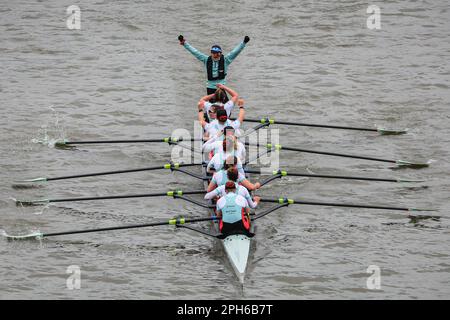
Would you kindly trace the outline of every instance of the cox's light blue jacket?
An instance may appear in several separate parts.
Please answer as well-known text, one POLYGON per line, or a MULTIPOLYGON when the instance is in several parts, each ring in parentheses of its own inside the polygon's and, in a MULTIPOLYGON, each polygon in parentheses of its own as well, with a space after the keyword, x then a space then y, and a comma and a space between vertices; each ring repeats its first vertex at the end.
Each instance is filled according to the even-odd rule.
MULTIPOLYGON (((245 47, 245 43, 242 42, 236 46, 233 50, 226 55, 224 55, 224 62, 225 74, 227 74, 228 67, 231 63, 239 54, 245 47)), ((201 52, 189 44, 190 43, 185 42, 184 47, 199 60, 204 64, 206 71, 207 61, 209 56, 201 52)), ((217 84, 221 84, 226 85, 226 78, 223 79, 207 81, 207 87, 210 88, 215 89, 217 84)), ((219 62, 212 60, 212 73, 213 77, 218 77, 218 72, 219 62)))

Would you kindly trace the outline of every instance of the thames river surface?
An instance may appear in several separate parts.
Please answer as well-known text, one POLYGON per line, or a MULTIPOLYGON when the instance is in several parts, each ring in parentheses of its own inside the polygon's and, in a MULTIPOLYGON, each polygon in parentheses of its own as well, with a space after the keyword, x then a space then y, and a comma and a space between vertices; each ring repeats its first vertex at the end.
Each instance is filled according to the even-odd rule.
MULTIPOLYGON (((450 297, 449 205, 450 97, 450 6, 448 1, 291 1, 65 1, 0 1, 0 128, 0 228, 9 234, 27 234, 38 230, 45 233, 161 221, 177 216, 207 217, 207 210, 189 202, 166 197, 55 203, 42 206, 16 206, 14 199, 63 198, 148 193, 174 189, 197 190, 203 187, 200 180, 182 173, 164 170, 53 181, 31 187, 16 185, 16 180, 40 177, 53 177, 160 165, 171 160, 171 146, 161 143, 82 145, 70 150, 55 148, 55 140, 155 139, 170 136, 175 129, 185 129, 193 134, 199 98, 205 94, 205 68, 177 42, 180 33, 194 46, 207 54, 212 43, 221 45, 226 54, 248 35, 251 40, 229 68, 227 83, 245 99, 247 118, 270 116, 286 121, 372 127, 409 128, 408 134, 391 136, 370 132, 275 125, 282 145, 300 148, 420 162, 432 161, 428 168, 394 168, 396 164, 283 150, 279 152, 279 167, 290 171, 359 176, 420 179, 421 183, 398 183, 290 177, 274 180, 256 193, 266 198, 288 197, 292 199, 437 209, 433 212, 411 212, 293 204, 258 220, 245 283, 242 289, 218 241, 192 231, 166 226, 62 236, 28 241, 9 241, 0 237, 0 299, 445 299, 450 297), (81 10, 79 29, 67 10, 73 4, 81 10), (379 26, 377 10, 366 12, 371 5, 379 5, 379 26)), ((250 181, 268 178, 251 174, 250 181)), ((185 169, 200 174, 199 166, 185 169)), ((259 212, 274 204, 263 203, 259 212)), ((256 123, 244 123, 244 128, 252 128, 256 123)))

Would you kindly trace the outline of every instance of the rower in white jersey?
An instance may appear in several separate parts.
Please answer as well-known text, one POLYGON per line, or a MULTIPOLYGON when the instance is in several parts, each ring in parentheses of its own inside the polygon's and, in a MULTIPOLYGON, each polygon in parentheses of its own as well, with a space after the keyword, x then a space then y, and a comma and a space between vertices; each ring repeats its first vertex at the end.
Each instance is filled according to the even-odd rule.
POLYGON ((201 125, 204 129, 206 133, 205 136, 206 140, 217 135, 218 132, 223 131, 224 127, 231 126, 236 130, 235 134, 239 137, 240 133, 239 129, 245 117, 245 113, 244 106, 240 104, 238 118, 234 121, 229 120, 227 113, 224 109, 216 109, 216 118, 208 124, 204 118, 204 108, 199 105, 198 119, 201 125))
POLYGON ((236 186, 234 182, 228 181, 225 186, 226 195, 219 199, 216 204, 216 213, 220 219, 219 229, 221 233, 226 234, 249 233, 250 231, 250 225, 249 208, 246 199, 240 195, 236 193, 236 186))
POLYGON ((208 118, 209 122, 215 119, 215 110, 223 109, 227 112, 227 116, 230 117, 232 111, 238 100, 238 96, 237 92, 221 84, 217 84, 217 89, 215 93, 203 97, 199 100, 198 105, 199 109, 203 109, 208 118), (226 92, 231 96, 227 102, 226 92), (211 104, 210 100, 215 101, 211 104))
POLYGON ((221 131, 215 136, 210 138, 208 141, 204 143, 202 148, 204 152, 211 152, 215 155, 219 153, 224 153, 224 149, 227 147, 223 143, 226 137, 232 137, 235 142, 235 146, 232 147, 236 149, 234 153, 241 161, 241 162, 245 162, 246 158, 246 150, 244 145, 242 142, 238 141, 235 135, 235 130, 232 126, 228 126, 224 128, 223 132, 221 131))
POLYGON ((234 156, 237 157, 237 167, 239 171, 242 175, 246 175, 243 168, 243 163, 241 160, 237 151, 237 146, 238 146, 236 137, 231 136, 227 136, 222 143, 223 150, 218 152, 212 157, 207 166, 207 172, 210 173, 216 172, 220 170, 224 167, 224 163, 226 163, 226 159, 230 156, 234 156))
MULTIPOLYGON (((214 174, 207 188, 207 192, 210 192, 222 185, 225 185, 228 180, 227 171, 230 168, 236 168, 237 170, 237 165, 238 161, 237 157, 230 156, 225 161, 223 169, 214 173, 214 174)), ((253 184, 248 180, 246 179, 245 174, 238 173, 238 177, 236 181, 237 182, 245 187, 246 189, 251 191, 259 189, 261 186, 259 182, 253 184)))
MULTIPOLYGON (((256 196, 252 198, 248 190, 243 186, 238 184, 238 178, 239 174, 236 168, 232 167, 227 170, 227 174, 228 180, 234 182, 236 186, 236 192, 245 198, 249 207, 253 209, 256 208, 260 200, 260 197, 256 196)), ((206 194, 204 198, 206 200, 211 200, 217 197, 222 197, 226 195, 225 188, 225 184, 216 188, 212 191, 206 194)))

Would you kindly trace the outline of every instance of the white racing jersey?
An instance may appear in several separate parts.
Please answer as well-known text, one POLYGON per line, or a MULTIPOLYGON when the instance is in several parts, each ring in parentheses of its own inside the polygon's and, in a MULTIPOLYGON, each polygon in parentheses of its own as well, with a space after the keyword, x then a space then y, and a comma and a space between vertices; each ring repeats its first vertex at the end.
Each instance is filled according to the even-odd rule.
POLYGON ((240 135, 240 131, 239 129, 241 124, 239 120, 235 120, 233 121, 229 119, 228 119, 223 123, 221 123, 216 119, 211 122, 205 124, 204 129, 209 135, 209 137, 212 137, 217 136, 217 132, 223 131, 226 126, 232 126, 235 130, 235 135, 238 136, 240 135))
MULTIPOLYGON (((221 152, 223 153, 218 153, 214 155, 212 159, 209 162, 207 166, 207 170, 210 171, 210 170, 214 170, 217 172, 223 169, 224 165, 224 161, 228 158, 227 157, 231 155, 234 156, 234 154, 232 153, 225 153, 221 152)), ((245 174, 241 160, 240 160, 238 156, 237 161, 237 168, 239 173, 245 176, 245 174)))
MULTIPOLYGON (((212 182, 218 186, 222 186, 225 185, 228 180, 227 173, 227 171, 223 169, 213 174, 211 182, 212 182)), ((245 175, 239 173, 237 182, 240 183, 246 179, 245 175)))
MULTIPOLYGON (((248 206, 249 207, 253 209, 257 207, 257 205, 253 200, 248 191, 245 187, 236 183, 235 182, 236 187, 236 191, 238 195, 240 195, 246 199, 248 206)), ((210 200, 216 197, 222 197, 226 195, 225 189, 225 185, 221 185, 212 191, 206 194, 204 198, 206 200, 210 200)))
MULTIPOLYGON (((219 137, 217 137, 217 136, 210 139, 203 145, 203 150, 204 152, 208 152, 213 151, 214 155, 218 153, 223 153, 223 135, 219 137)), ((246 150, 244 144, 239 141, 237 141, 237 148, 238 149, 234 150, 234 155, 239 158, 241 162, 245 162, 246 156, 246 150)))
MULTIPOLYGON (((233 101, 231 100, 229 100, 229 101, 225 103, 223 107, 227 113, 227 116, 230 117, 232 111, 235 105, 233 101)), ((207 101, 204 104, 204 108, 208 118, 208 120, 212 121, 211 120, 209 117, 209 112, 213 104, 207 101)))

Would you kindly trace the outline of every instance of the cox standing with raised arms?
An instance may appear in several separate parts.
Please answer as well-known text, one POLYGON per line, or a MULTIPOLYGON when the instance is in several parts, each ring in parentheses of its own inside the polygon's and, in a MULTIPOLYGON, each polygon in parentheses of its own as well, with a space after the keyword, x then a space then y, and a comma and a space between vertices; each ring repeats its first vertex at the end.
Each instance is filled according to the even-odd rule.
POLYGON ((231 63, 239 54, 250 40, 249 36, 245 36, 243 42, 239 43, 233 50, 224 56, 221 48, 218 44, 211 47, 211 55, 209 56, 201 52, 189 44, 181 34, 178 39, 183 46, 199 60, 204 64, 207 72, 207 94, 209 95, 215 93, 218 84, 226 85, 226 78, 228 67, 231 63))

